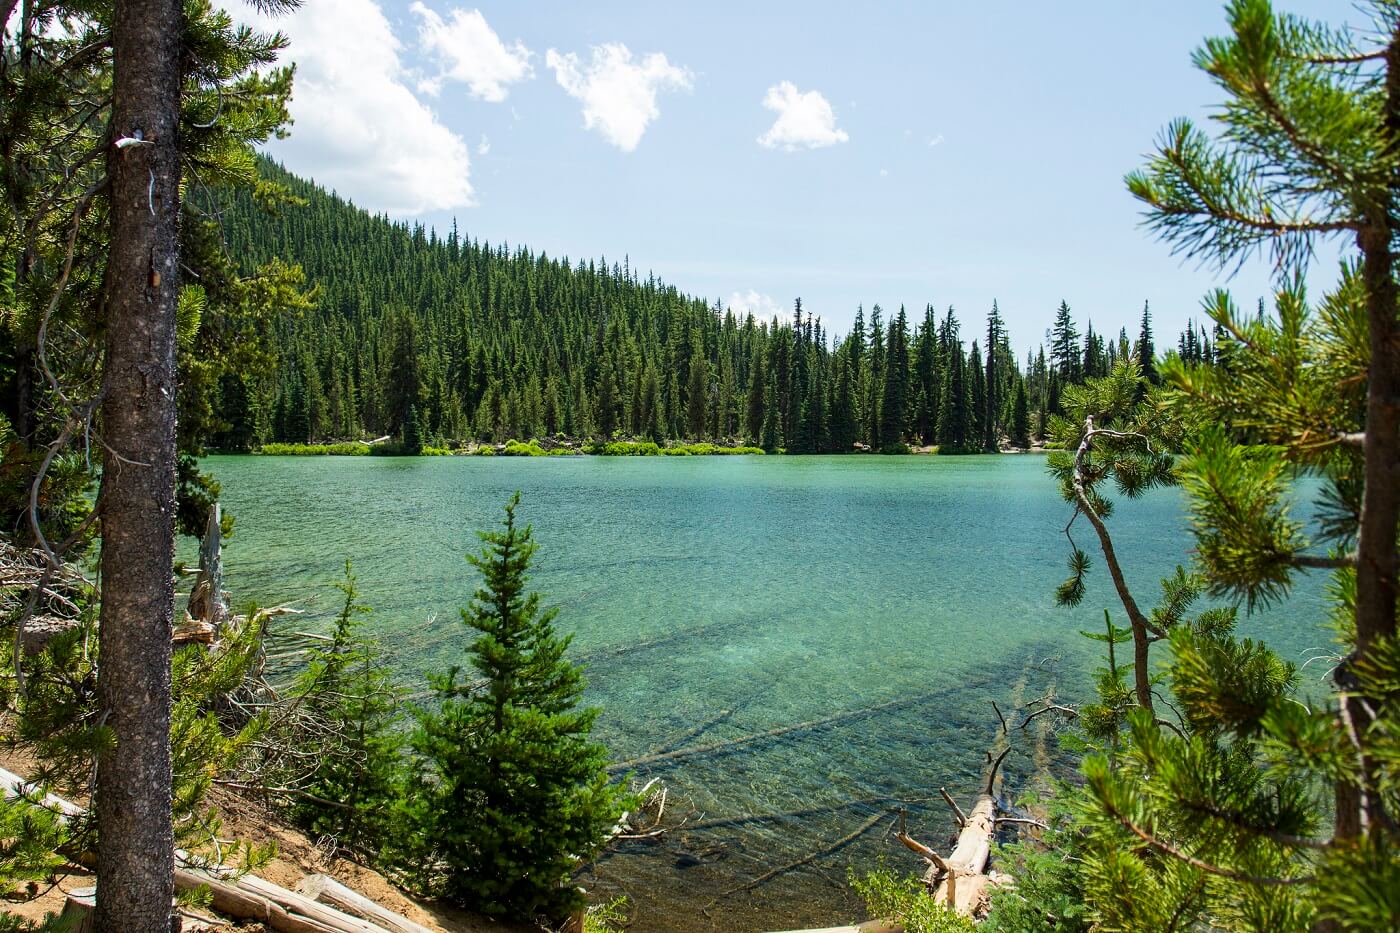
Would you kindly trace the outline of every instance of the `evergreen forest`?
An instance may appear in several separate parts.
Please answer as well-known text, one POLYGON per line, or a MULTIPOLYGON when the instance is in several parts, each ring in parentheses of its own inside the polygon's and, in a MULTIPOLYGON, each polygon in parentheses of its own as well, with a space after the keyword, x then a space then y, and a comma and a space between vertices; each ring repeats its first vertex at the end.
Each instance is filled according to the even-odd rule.
MULTIPOLYGON (((229 373, 212 389, 211 406, 223 424, 208 439, 213 448, 236 451, 274 442, 301 444, 388 437, 418 447, 470 440, 496 443, 556 436, 751 445, 790 453, 901 452, 912 446, 936 446, 943 453, 975 453, 1030 446, 1060 409, 1063 388, 1108 373, 1119 359, 1136 358, 1150 374, 1157 351, 1147 305, 1131 331, 1102 332, 1086 321, 1082 333, 1069 306, 1062 301, 1037 351, 1019 359, 995 301, 974 323, 964 325, 955 310, 858 308, 849 334, 834 335, 797 300, 787 320, 762 321, 685 294, 628 264, 551 258, 522 246, 492 245, 452 230, 446 234, 372 215, 261 158, 259 172, 287 193, 270 208, 251 187, 224 191, 212 205, 233 257, 248 271, 293 259, 305 274, 304 306, 273 321, 273 353, 261 368, 229 373)), ((1193 325, 1178 340, 1178 351, 1189 362, 1213 361, 1215 335, 1193 325)))

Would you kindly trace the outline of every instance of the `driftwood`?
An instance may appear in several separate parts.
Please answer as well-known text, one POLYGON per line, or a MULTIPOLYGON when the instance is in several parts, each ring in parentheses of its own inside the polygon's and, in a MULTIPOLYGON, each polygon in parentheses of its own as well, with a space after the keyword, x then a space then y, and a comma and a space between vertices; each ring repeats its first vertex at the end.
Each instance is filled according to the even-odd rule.
POLYGON ((222 879, 212 871, 182 867, 177 864, 174 881, 178 891, 206 889, 210 896, 210 906, 218 912, 237 919, 256 921, 280 933, 385 933, 385 929, 249 875, 236 879, 222 879))
MULTIPOLYGON (((208 889, 213 909, 236 919, 257 921, 280 933, 415 933, 423 927, 387 927, 352 916, 297 892, 293 892, 252 875, 235 876, 224 869, 204 867, 193 863, 187 854, 177 850, 174 880, 177 890, 208 889)), ((46 794, 40 804, 67 819, 83 816, 83 808, 54 794, 46 794)), ((0 767, 0 792, 5 796, 19 796, 33 786, 13 773, 0 767)))
POLYGON ((924 877, 925 883, 933 893, 934 900, 965 916, 978 916, 981 912, 992 880, 988 870, 993 836, 999 820, 995 793, 1001 765, 1011 750, 1006 743, 1005 719, 997 742, 1005 745, 995 757, 989 752, 983 793, 978 796, 971 810, 965 813, 945 790, 939 789, 953 812, 960 829, 953 851, 945 857, 910 836, 905 829, 903 814, 895 837, 908 848, 922 857, 929 865, 924 877))
POLYGON ((432 933, 429 929, 388 910, 381 905, 323 874, 307 876, 298 886, 298 892, 318 901, 328 904, 338 909, 371 921, 395 933, 432 933))

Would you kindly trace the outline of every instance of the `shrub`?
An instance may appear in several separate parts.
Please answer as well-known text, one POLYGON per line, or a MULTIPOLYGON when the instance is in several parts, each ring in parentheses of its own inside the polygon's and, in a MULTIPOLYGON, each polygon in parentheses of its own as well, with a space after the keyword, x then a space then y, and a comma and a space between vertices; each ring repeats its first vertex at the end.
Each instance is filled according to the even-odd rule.
POLYGON ((969 918, 958 915, 944 905, 934 902, 920 878, 913 875, 900 876, 883 865, 862 877, 850 874, 850 883, 873 918, 892 921, 901 925, 905 933, 973 933, 977 928, 975 923, 969 918))
POLYGON ((326 444, 278 443, 263 444, 256 453, 272 456, 316 456, 320 455, 357 456, 367 455, 375 450, 368 444, 361 442, 339 442, 326 444))

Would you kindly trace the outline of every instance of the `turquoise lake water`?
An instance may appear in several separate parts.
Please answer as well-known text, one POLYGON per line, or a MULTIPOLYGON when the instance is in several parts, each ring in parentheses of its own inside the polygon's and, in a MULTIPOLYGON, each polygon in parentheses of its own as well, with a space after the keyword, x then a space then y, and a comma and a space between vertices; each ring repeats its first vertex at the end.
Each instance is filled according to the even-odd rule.
MULTIPOLYGON (((888 834, 897 807, 906 806, 916 835, 941 846, 952 824, 936 790, 971 796, 997 723, 991 700, 1006 710, 1055 688, 1063 698, 1082 698, 1097 647, 1075 632, 1102 629, 1103 608, 1117 608, 1098 558, 1088 597, 1075 611, 1055 607, 1052 592, 1064 575, 1067 545, 1061 531, 1070 514, 1038 456, 993 457, 341 458, 209 457, 204 463, 224 485, 223 501, 238 521, 227 551, 227 583, 236 600, 301 607, 295 628, 324 628, 337 607, 343 562, 351 558, 374 628, 406 685, 460 661, 467 637, 457 615, 478 582, 463 557, 516 489, 540 546, 532 583, 560 612, 557 625, 576 634, 572 654, 588 666, 588 700, 604 707, 596 732, 619 760, 684 749, 703 749, 637 768, 638 778, 660 777, 669 787, 667 817, 688 822, 658 842, 623 845, 586 874, 582 883, 600 894, 626 893, 643 917, 638 930, 763 930, 849 922, 860 912, 845 886, 846 866, 873 866, 880 854, 913 871, 918 865, 888 834), (743 885, 841 839, 881 812, 888 817, 838 851, 746 890, 743 885), (754 741, 705 751, 704 747, 748 736, 754 741), (766 737, 765 732, 803 723, 816 724, 766 737)), ((1114 540, 1140 602, 1154 603, 1159 578, 1190 558, 1180 495, 1165 491, 1118 505, 1114 540)), ((1299 663, 1327 644, 1319 579, 1305 581, 1287 604, 1241 625, 1299 663)), ((1054 747, 1027 733, 1005 766, 1013 793, 1054 747)), ((1097 559, 1091 531, 1081 522, 1075 538, 1097 559)))

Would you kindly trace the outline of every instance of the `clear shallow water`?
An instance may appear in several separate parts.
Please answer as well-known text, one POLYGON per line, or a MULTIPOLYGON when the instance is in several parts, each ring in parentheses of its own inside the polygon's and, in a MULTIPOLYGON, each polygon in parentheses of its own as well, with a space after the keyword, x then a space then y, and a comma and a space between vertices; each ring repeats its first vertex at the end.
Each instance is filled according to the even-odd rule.
MULTIPOLYGON (((296 628, 327 626, 341 595, 332 587, 350 557, 376 630, 407 685, 461 660, 467 637, 456 613, 478 583, 462 555, 480 546, 473 532, 498 522, 501 506, 516 489, 540 546, 532 585, 561 610, 557 624, 576 635, 572 654, 589 665, 589 701, 605 708, 596 732, 619 760, 710 745, 803 723, 811 725, 754 741, 637 766, 638 777, 661 776, 671 788, 667 812, 689 824, 657 843, 626 845, 600 863, 583 882, 600 893, 626 892, 644 918, 636 929, 779 929, 851 920, 860 910, 844 887, 846 865, 872 865, 880 852, 913 869, 887 835, 899 797, 918 833, 939 843, 952 826, 936 788, 971 795, 996 723, 990 700, 1007 709, 1056 687, 1062 697, 1078 697, 1097 658, 1078 629, 1102 630, 1102 609, 1117 607, 1098 559, 1088 599, 1075 611, 1054 607, 1053 590, 1065 573, 1064 524, 1069 514, 1038 456, 1004 457, 392 458, 208 457, 238 524, 227 551, 227 580, 237 600, 302 607, 296 628), (838 851, 744 891, 734 889, 839 840, 882 811, 889 817, 838 851), (717 820, 817 811, 713 826, 717 820)), ((1140 602, 1152 603, 1157 579, 1188 558, 1180 499, 1170 490, 1119 506, 1114 538, 1140 602)), ((1308 582, 1283 609, 1243 625, 1295 660, 1327 643, 1318 580, 1308 582)), ((1013 791, 1036 767, 1036 743, 1028 736, 1007 762, 1013 791)), ((1092 555, 1089 528, 1076 536, 1092 555)))

